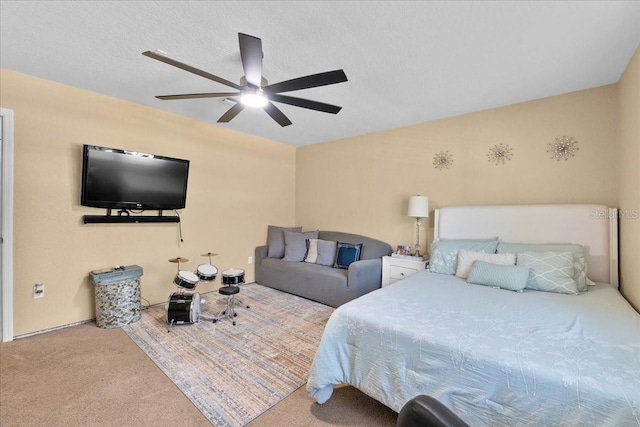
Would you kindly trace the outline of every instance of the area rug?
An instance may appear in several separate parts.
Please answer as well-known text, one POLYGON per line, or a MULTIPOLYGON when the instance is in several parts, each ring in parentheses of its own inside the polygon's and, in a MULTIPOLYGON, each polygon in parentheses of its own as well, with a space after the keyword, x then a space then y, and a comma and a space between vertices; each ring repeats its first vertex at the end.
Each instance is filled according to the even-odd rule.
MULTIPOLYGON (((226 318, 215 323, 202 320, 197 323, 172 326, 169 333, 166 318, 166 307, 162 305, 153 306, 144 311, 140 320, 122 328, 132 339, 179 388, 209 420, 215 426, 243 426, 295 391, 304 384, 324 328, 333 308, 257 284, 241 285, 241 300, 251 308, 237 307, 236 327, 226 318)), ((224 297, 215 292, 200 295, 207 300, 201 305, 202 317, 215 317, 224 305, 224 297)))

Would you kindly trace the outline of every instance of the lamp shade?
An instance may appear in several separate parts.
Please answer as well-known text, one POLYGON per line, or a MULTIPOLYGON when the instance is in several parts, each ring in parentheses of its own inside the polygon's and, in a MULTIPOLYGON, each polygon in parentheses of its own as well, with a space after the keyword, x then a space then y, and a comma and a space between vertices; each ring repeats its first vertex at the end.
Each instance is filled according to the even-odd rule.
POLYGON ((407 214, 408 216, 418 218, 425 218, 429 216, 428 197, 424 196, 412 196, 409 201, 408 213, 407 214))

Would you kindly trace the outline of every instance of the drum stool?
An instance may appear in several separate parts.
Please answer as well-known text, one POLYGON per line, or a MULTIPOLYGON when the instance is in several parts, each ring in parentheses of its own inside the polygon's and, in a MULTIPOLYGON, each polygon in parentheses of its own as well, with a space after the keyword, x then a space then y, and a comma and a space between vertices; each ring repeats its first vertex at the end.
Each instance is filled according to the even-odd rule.
MULTIPOLYGON (((223 286, 234 286, 238 287, 245 283, 244 277, 246 272, 242 269, 232 268, 222 271, 222 279, 221 279, 223 286)), ((249 310, 250 306, 246 304, 239 298, 233 298, 233 302, 232 300, 233 307, 240 306, 244 306, 249 310)))
POLYGON ((235 304, 235 295, 239 293, 239 287, 235 286, 224 286, 219 289, 219 293, 227 297, 226 303, 226 307, 213 319, 213 323, 215 323, 219 320, 226 318, 232 321, 232 323, 235 327, 236 323, 234 319, 237 315, 234 308, 235 304))

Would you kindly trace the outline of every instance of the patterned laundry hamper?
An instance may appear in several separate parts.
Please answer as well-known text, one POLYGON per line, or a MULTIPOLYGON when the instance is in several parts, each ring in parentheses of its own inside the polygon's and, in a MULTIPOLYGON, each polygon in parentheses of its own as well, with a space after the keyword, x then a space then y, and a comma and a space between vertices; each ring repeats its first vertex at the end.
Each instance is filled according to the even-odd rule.
POLYGON ((135 265, 91 272, 90 277, 95 286, 96 323, 99 328, 117 328, 137 321, 141 318, 140 278, 143 274, 142 267, 135 265))

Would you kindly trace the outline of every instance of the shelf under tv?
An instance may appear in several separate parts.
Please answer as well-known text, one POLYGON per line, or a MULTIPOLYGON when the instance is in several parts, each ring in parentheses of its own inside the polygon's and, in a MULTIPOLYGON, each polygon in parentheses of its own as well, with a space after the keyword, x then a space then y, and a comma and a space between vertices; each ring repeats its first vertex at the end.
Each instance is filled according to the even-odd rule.
POLYGON ((176 216, 162 216, 158 215, 154 216, 146 216, 134 215, 126 216, 104 215, 84 215, 83 220, 84 224, 109 223, 180 223, 180 218, 176 216))

